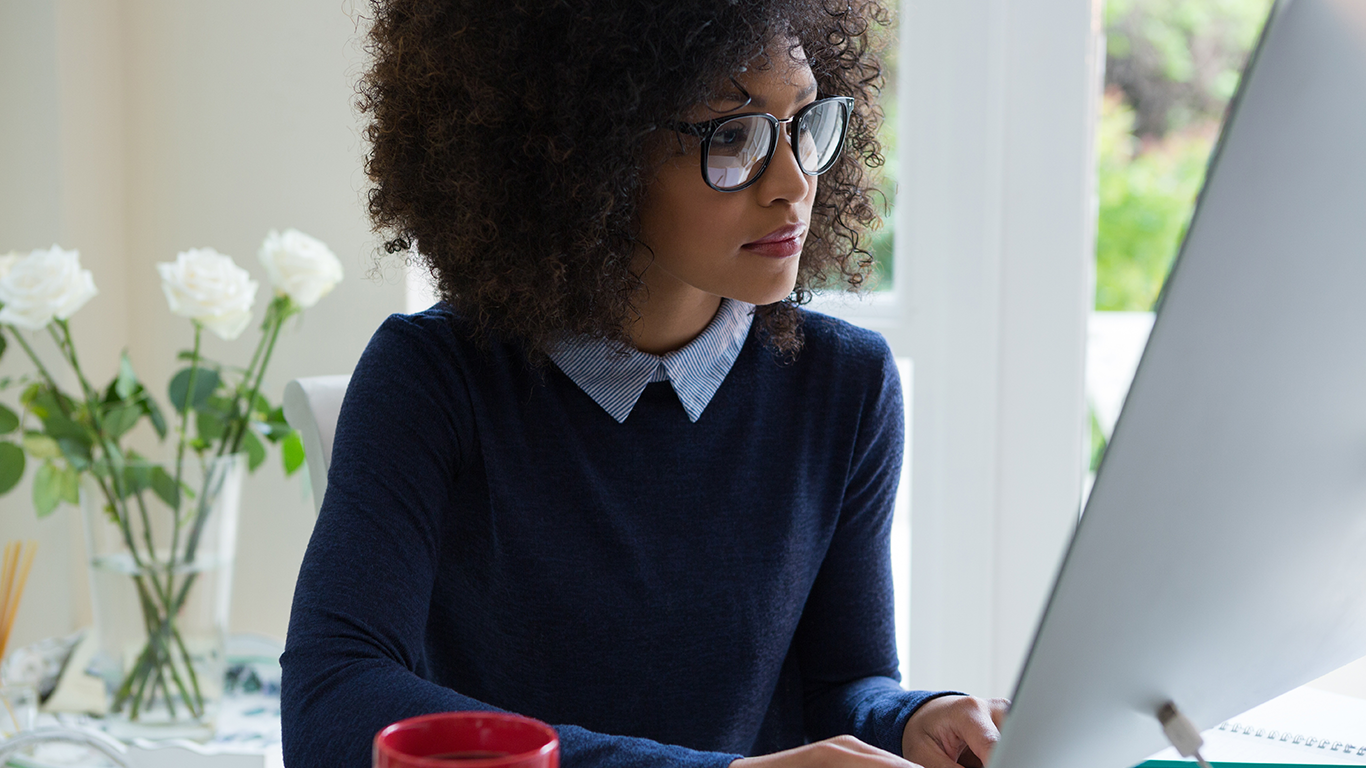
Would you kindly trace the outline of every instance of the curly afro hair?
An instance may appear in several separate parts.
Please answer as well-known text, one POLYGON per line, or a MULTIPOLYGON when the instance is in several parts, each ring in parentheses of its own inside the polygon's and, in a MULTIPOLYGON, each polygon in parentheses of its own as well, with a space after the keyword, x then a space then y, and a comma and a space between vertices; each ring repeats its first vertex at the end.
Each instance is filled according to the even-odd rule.
POLYGON ((883 163, 876 131, 882 115, 874 100, 884 81, 872 34, 890 15, 874 0, 376 0, 367 46, 373 59, 359 86, 359 109, 368 116, 369 214, 389 253, 416 252, 435 279, 442 298, 486 337, 492 333, 542 351, 567 332, 626 342, 640 279, 631 269, 643 193, 653 165, 650 138, 698 104, 723 100, 735 74, 789 41, 801 44, 822 96, 852 96, 855 101, 844 154, 821 179, 794 290, 784 301, 758 308, 755 321, 771 348, 792 355, 802 346, 799 306, 810 301, 813 288, 836 285, 862 287, 873 262, 860 237, 879 221, 867 169, 883 163))

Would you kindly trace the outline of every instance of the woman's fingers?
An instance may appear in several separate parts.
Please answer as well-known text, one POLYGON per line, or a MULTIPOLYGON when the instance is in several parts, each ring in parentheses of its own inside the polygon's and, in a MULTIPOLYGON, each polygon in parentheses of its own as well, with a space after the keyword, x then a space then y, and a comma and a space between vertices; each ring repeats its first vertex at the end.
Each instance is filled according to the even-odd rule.
POLYGON ((867 744, 852 736, 839 736, 833 738, 768 755, 737 760, 731 763, 730 768, 922 768, 898 756, 867 744))
POLYGON ((1010 704, 1004 699, 982 699, 965 696, 943 696, 925 703, 916 712, 907 724, 903 739, 903 747, 906 757, 929 768, 954 768, 959 765, 977 768, 987 763, 1001 734, 999 730, 1010 704))
POLYGON ((811 749, 811 756, 817 761, 808 768, 921 768, 899 756, 865 743, 852 736, 838 736, 798 749, 811 749))
POLYGON ((955 748, 951 747, 953 754, 949 754, 942 746, 928 738, 924 746, 911 755, 911 759, 917 764, 922 765, 926 768, 963 768, 956 760, 962 751, 962 746, 955 748))
POLYGON ((995 698, 987 700, 991 713, 991 717, 998 730, 1002 727, 1006 716, 1008 714, 1010 706, 1010 700, 1003 698, 995 698))
POLYGON ((979 768, 987 762, 1000 736, 999 729, 1009 709, 1009 702, 1004 699, 982 699, 965 696, 943 696, 924 703, 909 720, 903 738, 904 758, 865 743, 852 736, 840 736, 777 753, 734 761, 729 768, 961 768, 965 766, 979 768))
POLYGON ((960 717, 954 724, 961 729, 960 734, 967 746, 983 766, 989 761, 994 748, 1000 737, 999 729, 988 701, 968 696, 961 705, 962 713, 960 717))

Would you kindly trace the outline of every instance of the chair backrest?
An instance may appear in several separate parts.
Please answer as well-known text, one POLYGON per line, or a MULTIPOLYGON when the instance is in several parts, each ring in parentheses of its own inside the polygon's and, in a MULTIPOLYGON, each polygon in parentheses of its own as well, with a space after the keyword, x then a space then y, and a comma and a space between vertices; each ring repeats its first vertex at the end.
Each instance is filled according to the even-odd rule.
POLYGON ((287 423, 299 432, 305 449, 305 456, 312 492, 315 514, 320 510, 325 490, 338 414, 350 378, 349 374, 294 379, 287 383, 284 393, 283 410, 287 423))

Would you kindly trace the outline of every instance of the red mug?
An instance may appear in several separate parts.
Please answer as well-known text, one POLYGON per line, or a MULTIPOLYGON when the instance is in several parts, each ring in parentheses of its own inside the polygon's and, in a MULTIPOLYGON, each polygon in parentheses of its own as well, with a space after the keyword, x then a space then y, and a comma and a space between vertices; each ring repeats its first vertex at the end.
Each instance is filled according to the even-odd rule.
POLYGON ((373 768, 451 768, 456 765, 472 768, 559 768, 559 743, 556 731, 541 721, 513 714, 489 712, 447 712, 414 717, 389 725, 376 735, 373 744, 373 768))

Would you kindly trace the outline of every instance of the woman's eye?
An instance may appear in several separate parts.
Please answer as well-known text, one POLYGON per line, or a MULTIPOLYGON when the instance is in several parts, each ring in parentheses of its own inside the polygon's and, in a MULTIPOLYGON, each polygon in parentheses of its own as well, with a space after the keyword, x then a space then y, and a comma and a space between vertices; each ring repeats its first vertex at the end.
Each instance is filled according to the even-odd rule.
POLYGON ((744 125, 725 125, 718 129, 712 139, 712 148, 733 149, 738 149, 746 143, 748 136, 748 132, 744 125))

